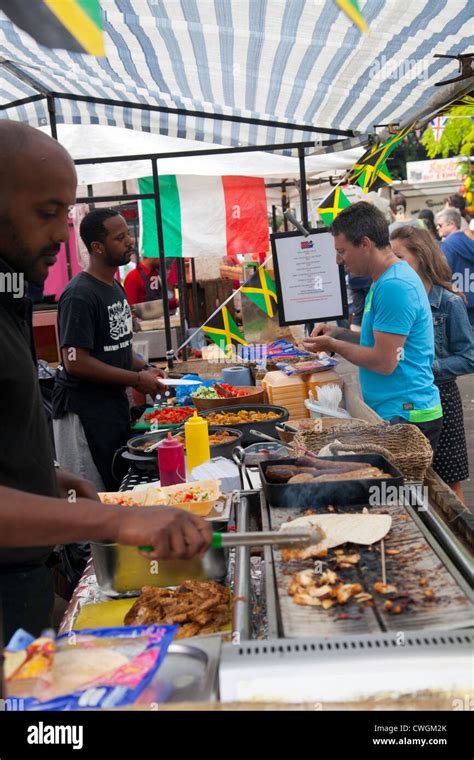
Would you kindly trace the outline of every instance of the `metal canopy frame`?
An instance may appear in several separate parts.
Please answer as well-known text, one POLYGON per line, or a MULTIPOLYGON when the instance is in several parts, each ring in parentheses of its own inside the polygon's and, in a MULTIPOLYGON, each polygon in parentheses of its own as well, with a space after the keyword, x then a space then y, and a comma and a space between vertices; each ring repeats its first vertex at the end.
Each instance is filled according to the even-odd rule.
MULTIPOLYGON (((163 303, 166 345, 166 356, 169 369, 173 367, 174 352, 172 348, 172 339, 167 288, 166 265, 161 209, 158 168, 158 160, 171 157, 196 156, 209 154, 266 151, 288 148, 298 149, 300 175, 300 192, 303 220, 303 224, 308 224, 305 162, 305 148, 313 147, 313 142, 303 142, 299 143, 283 143, 267 146, 239 146, 234 148, 208 149, 168 153, 138 154, 108 157, 101 157, 75 160, 75 165, 83 165, 99 163, 119 163, 123 161, 136 161, 151 160, 153 183, 153 193, 144 193, 98 196, 90 195, 77 198, 76 203, 131 201, 136 200, 154 200, 155 204, 161 277, 163 284, 163 303)), ((178 287, 181 294, 185 293, 184 272, 182 267, 178 267, 178 287)), ((195 269, 192 265, 192 282, 193 301, 196 308, 196 290, 195 269)), ((327 141, 330 145, 335 141, 327 141)), ((183 302, 182 309, 186 308, 183 302)))
MULTIPOLYGON (((113 157, 98 157, 94 159, 79 159, 74 162, 78 165, 127 161, 151 160, 154 191, 153 194, 135 194, 116 196, 89 196, 77 199, 77 202, 86 202, 155 199, 161 277, 164 284, 163 293, 164 316, 168 367, 172 367, 174 352, 172 348, 171 330, 168 298, 166 284, 166 263, 165 259, 158 174, 158 160, 166 158, 224 154, 231 153, 296 149, 298 154, 300 174, 299 186, 303 226, 308 226, 307 196, 305 162, 305 150, 314 147, 314 142, 278 143, 270 145, 224 147, 180 152, 137 154, 113 157)), ((57 139, 57 125, 55 99, 61 99, 115 106, 131 109, 138 109, 154 112, 163 112, 214 120, 242 123, 259 126, 266 126, 348 138, 358 136, 354 130, 344 130, 304 125, 225 114, 216 114, 199 111, 118 100, 50 91, 39 81, 13 62, 0 57, 0 64, 12 74, 35 90, 38 94, 0 106, 1 111, 45 99, 47 103, 52 137, 57 139)), ((445 89, 450 95, 444 100, 448 102, 461 90, 468 91, 467 80, 461 85, 449 86, 445 89)), ((423 115, 426 119, 426 113, 434 109, 434 98, 416 117, 423 115)), ((338 140, 329 140, 318 143, 324 145, 331 145, 338 140)), ((193 281, 193 299, 195 300, 195 281, 193 281)), ((282 205, 285 183, 283 179, 282 188, 282 205)), ((179 267, 180 277, 183 277, 183 268, 179 267)), ((195 269, 193 265, 193 280, 195 280, 195 269)), ((441 100, 437 97, 436 108, 441 100)), ((184 284, 180 281, 180 291, 184 284)), ((410 122, 416 118, 411 116, 410 122)))
MULTIPOLYGON (((300 193, 303 218, 303 224, 307 224, 307 204, 305 158, 305 150, 316 146, 314 142, 303 141, 251 146, 240 146, 186 151, 174 151, 166 153, 153 153, 75 160, 75 165, 145 160, 151 160, 154 193, 150 194, 128 194, 96 197, 92 195, 79 198, 75 202, 110 202, 122 200, 138 200, 153 199, 155 203, 161 278, 163 283, 163 303, 168 367, 172 369, 174 353, 172 346, 172 339, 167 288, 166 267, 158 174, 158 160, 166 158, 225 154, 234 153, 296 149, 298 153, 300 173, 300 193)), ((345 138, 357 136, 354 131, 320 127, 225 114, 218 114, 140 103, 90 96, 84 96, 47 90, 42 83, 11 61, 0 58, 0 64, 15 76, 36 90, 38 94, 0 106, 1 111, 45 99, 47 100, 51 134, 54 139, 58 139, 55 100, 69 100, 157 112, 162 112, 214 120, 242 123, 258 126, 264 126, 318 134, 334 135, 345 138)), ((179 291, 184 292, 185 288, 181 280, 184 276, 183 267, 178 267, 179 291)), ((196 300, 195 266, 192 266, 193 284, 193 300, 196 300)), ((338 140, 319 141, 320 145, 331 145, 338 140)))

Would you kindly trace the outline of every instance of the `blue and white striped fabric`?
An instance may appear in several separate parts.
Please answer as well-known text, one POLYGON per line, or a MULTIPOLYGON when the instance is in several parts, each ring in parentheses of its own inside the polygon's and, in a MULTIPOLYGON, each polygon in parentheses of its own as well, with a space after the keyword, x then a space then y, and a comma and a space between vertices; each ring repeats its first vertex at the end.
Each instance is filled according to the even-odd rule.
MULTIPOLYGON (((419 0, 402 3, 398 0, 358 0, 371 33, 364 36, 332 0, 101 0, 107 57, 101 58, 41 47, 30 36, 16 27, 0 11, 0 54, 36 80, 44 91, 117 100, 131 104, 144 104, 216 114, 271 120, 282 126, 254 125, 165 112, 151 112, 129 107, 56 99, 58 124, 102 124, 227 145, 248 145, 315 140, 315 133, 288 129, 284 123, 369 132, 375 124, 404 120, 435 92, 434 83, 457 73, 457 62, 433 58, 434 53, 463 54, 472 42, 472 0, 419 0)), ((0 66, 0 108, 38 92, 0 66)), ((18 119, 39 127, 49 122, 45 100, 0 110, 0 118, 18 119)))

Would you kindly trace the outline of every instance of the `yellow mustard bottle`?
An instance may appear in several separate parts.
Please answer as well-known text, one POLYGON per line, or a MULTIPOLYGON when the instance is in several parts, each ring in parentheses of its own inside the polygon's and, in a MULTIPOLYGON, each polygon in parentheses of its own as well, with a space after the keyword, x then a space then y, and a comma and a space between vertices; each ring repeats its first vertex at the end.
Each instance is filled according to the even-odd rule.
POLYGON ((188 476, 194 468, 210 459, 209 433, 207 420, 199 416, 195 410, 193 416, 188 419, 185 423, 185 439, 188 476))

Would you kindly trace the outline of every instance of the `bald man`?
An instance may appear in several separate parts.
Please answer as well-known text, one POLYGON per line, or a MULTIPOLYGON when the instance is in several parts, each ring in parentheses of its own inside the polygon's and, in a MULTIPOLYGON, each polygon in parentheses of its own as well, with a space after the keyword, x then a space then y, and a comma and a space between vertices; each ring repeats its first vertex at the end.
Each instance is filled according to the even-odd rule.
POLYGON ((61 243, 68 239, 68 209, 75 201, 77 177, 72 159, 59 144, 41 132, 21 123, 0 120, 0 492, 0 642, 2 609, 4 642, 21 626, 35 635, 50 625, 54 598, 52 578, 47 562, 54 544, 109 538, 122 544, 153 546, 150 558, 188 558, 205 553, 212 537, 210 524, 180 510, 158 506, 136 511, 100 504, 93 484, 54 467, 52 447, 38 383, 31 320, 31 303, 26 296, 27 282, 42 283, 56 260, 61 243))

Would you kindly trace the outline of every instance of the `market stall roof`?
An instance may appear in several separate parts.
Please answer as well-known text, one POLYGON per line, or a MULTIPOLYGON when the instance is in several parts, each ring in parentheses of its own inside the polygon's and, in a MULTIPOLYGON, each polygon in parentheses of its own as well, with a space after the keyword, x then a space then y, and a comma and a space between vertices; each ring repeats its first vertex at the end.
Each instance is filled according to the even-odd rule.
POLYGON ((459 54, 467 51, 471 18, 468 0, 419 0, 407 4, 394 0, 360 0, 359 4, 371 34, 362 34, 333 0, 179 0, 102 0, 106 54, 103 58, 46 48, 36 43, 0 12, 0 55, 11 64, 0 65, 0 117, 24 120, 37 127, 50 123, 46 93, 55 93, 53 100, 58 124, 101 124, 226 145, 261 145, 315 139, 311 129, 371 131, 375 124, 405 120, 420 102, 434 95, 436 82, 454 73, 456 62, 432 57, 435 53, 459 54), (170 110, 152 111, 135 107, 141 104, 170 110), (44 96, 32 102, 17 103, 40 93, 44 96), (309 128, 297 130, 289 124, 309 128))
MULTIPOLYGON (((186 139, 133 131, 122 128, 97 125, 58 125, 58 138, 74 159, 113 156, 176 152, 200 149, 204 147, 202 143, 186 139)), ((217 176, 224 175, 257 176, 272 178, 299 178, 298 158, 258 151, 249 153, 173 157, 158 160, 159 174, 217 176)), ((150 160, 136 160, 82 165, 77 166, 79 185, 95 184, 107 181, 133 179, 151 174, 150 160)), ((315 156, 307 156, 306 169, 308 175, 323 174, 327 176, 348 168, 362 155, 364 148, 360 148, 315 156)), ((49 133, 49 127, 41 127, 42 131, 49 133)))

